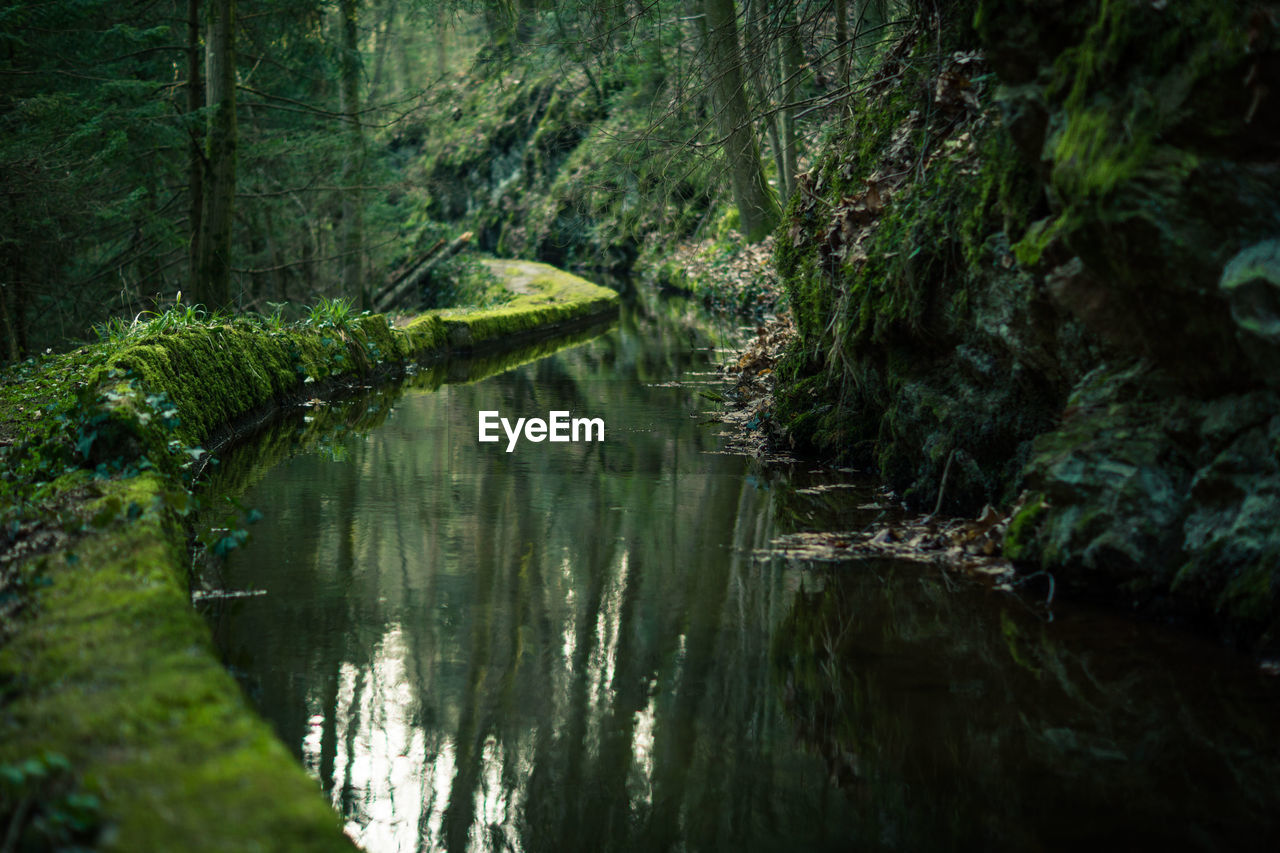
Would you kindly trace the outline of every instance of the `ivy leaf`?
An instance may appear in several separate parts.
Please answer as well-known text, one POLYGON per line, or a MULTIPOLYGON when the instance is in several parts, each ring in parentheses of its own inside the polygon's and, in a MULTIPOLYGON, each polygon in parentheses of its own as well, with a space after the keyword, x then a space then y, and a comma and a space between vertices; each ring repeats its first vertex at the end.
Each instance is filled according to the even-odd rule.
POLYGON ((80 437, 76 444, 76 450, 84 459, 88 459, 90 450, 94 441, 96 440, 97 434, 96 430, 92 430, 86 433, 82 432, 80 437))
POLYGON ((248 531, 243 529, 236 529, 223 536, 214 544, 213 553, 219 557, 224 557, 232 551, 244 544, 248 537, 248 531))

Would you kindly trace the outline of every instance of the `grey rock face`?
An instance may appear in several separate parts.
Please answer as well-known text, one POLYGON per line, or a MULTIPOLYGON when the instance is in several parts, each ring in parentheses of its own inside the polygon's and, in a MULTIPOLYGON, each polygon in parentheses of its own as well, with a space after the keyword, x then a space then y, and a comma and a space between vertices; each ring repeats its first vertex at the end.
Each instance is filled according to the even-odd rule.
POLYGON ((1228 301, 1232 318, 1236 324, 1238 339, 1260 377, 1272 387, 1280 386, 1280 240, 1269 240, 1248 247, 1233 257, 1224 270, 1219 286, 1228 301))

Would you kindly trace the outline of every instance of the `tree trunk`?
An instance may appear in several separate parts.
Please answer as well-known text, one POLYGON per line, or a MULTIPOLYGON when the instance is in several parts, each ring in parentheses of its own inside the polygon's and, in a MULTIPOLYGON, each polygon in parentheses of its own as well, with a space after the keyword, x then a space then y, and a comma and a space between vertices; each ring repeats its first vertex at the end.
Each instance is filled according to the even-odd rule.
POLYGON ((203 107, 205 95, 201 74, 202 54, 200 43, 200 0, 187 0, 187 26, 188 68, 187 101, 189 144, 189 166, 188 179, 190 214, 189 230, 190 238, 188 256, 189 289, 194 288, 201 275, 201 253, 202 221, 204 200, 203 185, 205 164, 201 135, 197 132, 194 115, 203 107))
POLYGON ((159 177, 157 169, 149 169, 146 173, 146 189, 145 218, 139 227, 141 235, 141 253, 138 262, 138 280, 136 286, 137 296, 140 300, 145 289, 149 290, 158 297, 163 295, 166 285, 163 265, 158 254, 158 243, 153 236, 159 225, 159 209, 158 200, 160 192, 159 177))
POLYGON ((0 314, 4 327, 6 356, 8 360, 17 363, 25 353, 23 319, 21 312, 22 302, 20 291, 21 284, 18 272, 11 265, 9 281, 0 281, 0 314))
POLYGON ((517 0, 515 11, 516 18, 514 27, 516 39, 519 44, 528 44, 532 39, 536 24, 537 4, 536 0, 517 0))
POLYGON ((836 54, 836 75, 835 86, 840 87, 847 83, 849 75, 849 60, 851 49, 849 42, 847 5, 846 0, 835 0, 836 54))
MULTIPOLYGON (((369 102, 376 102, 389 93, 383 91, 383 83, 388 44, 396 28, 397 0, 390 0, 384 7, 381 22, 375 28, 375 43, 373 49, 374 65, 369 88, 369 102)), ((386 88, 392 89, 393 85, 386 88)))
POLYGON ((449 13, 443 5, 438 8, 436 15, 436 34, 434 55, 435 59, 435 71, 437 77, 443 78, 447 70, 448 35, 450 27, 449 13))
POLYGON ((795 177, 797 172, 798 148, 794 107, 803 57, 796 21, 787 21, 779 49, 781 64, 782 96, 783 108, 779 114, 783 155, 783 174, 779 181, 785 184, 786 199, 795 191, 795 177))
POLYGON ((346 142, 342 168, 343 182, 339 250, 342 260, 342 291, 357 300, 362 310, 369 309, 370 296, 364 274, 363 253, 363 209, 359 191, 364 157, 364 143, 359 112, 359 89, 361 60, 357 38, 357 0, 339 0, 341 39, 340 84, 340 110, 343 116, 346 142))
POLYGON ((789 196, 785 181, 783 153, 779 128, 780 116, 772 112, 777 96, 780 91, 779 65, 775 58, 774 48, 776 40, 766 32, 766 22, 769 15, 768 0, 750 0, 744 36, 743 52, 746 59, 745 64, 754 85, 756 108, 766 116, 763 120, 764 127, 777 176, 777 193, 784 202, 789 196))
POLYGON ((206 9, 206 106, 209 111, 206 145, 207 164, 202 227, 200 273, 196 281, 197 300, 210 309, 222 309, 231 306, 231 247, 236 177, 237 139, 235 56, 234 33, 235 0, 209 0, 206 9))
POLYGON ((743 86, 741 52, 739 48, 733 0, 704 0, 707 49, 713 97, 733 192, 740 216, 740 227, 749 242, 758 242, 771 232, 779 217, 777 201, 765 182, 750 112, 743 86))

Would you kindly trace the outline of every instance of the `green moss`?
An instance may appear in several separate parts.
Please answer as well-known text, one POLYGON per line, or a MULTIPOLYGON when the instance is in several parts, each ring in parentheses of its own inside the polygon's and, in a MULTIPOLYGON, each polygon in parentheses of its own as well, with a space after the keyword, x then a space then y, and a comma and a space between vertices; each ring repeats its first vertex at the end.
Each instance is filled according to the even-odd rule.
POLYGON ((553 330, 559 324, 600 315, 616 307, 615 293, 541 264, 495 264, 519 296, 496 310, 427 313, 399 332, 378 315, 332 324, 275 329, 248 322, 170 326, 99 345, 42 366, 32 365, 1 385, 0 410, 4 424, 22 424, 27 405, 41 409, 40 427, 21 430, 22 448, 4 454, 5 495, 22 497, 15 521, 57 524, 64 531, 53 548, 21 568, 50 584, 28 601, 26 618, 0 653, 0 682, 6 693, 0 716, 0 764, 50 753, 66 756, 76 779, 102 800, 103 847, 124 850, 303 850, 352 849, 314 783, 251 710, 212 650, 207 626, 188 605, 186 540, 178 520, 190 504, 181 471, 201 451, 191 448, 228 423, 305 388, 309 380, 365 375, 385 361, 437 357, 453 348, 500 347, 516 335, 553 330))
POLYGON ((410 353, 429 352, 438 350, 447 346, 448 337, 446 328, 439 315, 435 313, 431 313, 420 316, 403 329, 403 338, 406 342, 406 354, 410 353))
POLYGON ((178 409, 180 436, 190 444, 198 443, 218 425, 226 423, 282 393, 298 380, 290 345, 285 337, 306 338, 311 336, 301 332, 279 333, 279 337, 260 336, 229 326, 195 327, 178 330, 125 347, 109 360, 108 365, 140 380, 145 388, 165 391, 178 409))
POLYGON ((400 360, 411 355, 415 350, 405 335, 396 333, 386 321, 385 317, 377 315, 368 315, 357 318, 354 322, 356 336, 374 363, 386 360, 400 360))
POLYGON ((182 537, 169 504, 174 493, 157 474, 101 484, 101 496, 87 506, 90 513, 121 506, 122 511, 101 535, 90 535, 44 557, 41 568, 49 582, 35 602, 40 614, 0 651, 0 680, 19 687, 8 697, 0 723, 0 762, 18 760, 46 750, 66 756, 91 792, 101 796, 106 848, 125 850, 204 849, 257 849, 268 838, 274 850, 350 849, 334 815, 316 794, 315 786, 263 723, 249 711, 237 685, 212 654, 207 627, 188 605, 182 537))
POLYGON ((476 311, 466 310, 445 310, 438 315, 445 328, 450 345, 456 348, 467 349, 513 335, 596 315, 616 305, 617 297, 615 293, 576 276, 545 264, 513 261, 489 261, 492 269, 518 283, 518 295, 509 303, 493 308, 476 311))
POLYGON ((1055 217, 1050 217, 1036 221, 1027 229, 1022 239, 1012 246, 1012 250, 1019 263, 1025 267, 1032 267, 1038 264, 1045 250, 1064 234, 1069 233, 1072 229, 1068 215, 1064 214, 1055 217))
POLYGON ((1133 177, 1150 155, 1152 140, 1147 135, 1133 140, 1120 135, 1115 123, 1115 105, 1104 102, 1076 109, 1067 125, 1053 142, 1054 183, 1070 197, 1097 199, 1105 197, 1118 186, 1133 177))
POLYGON ((1280 576, 1274 563, 1270 560, 1262 560, 1239 568, 1227 581, 1216 601, 1217 612, 1232 624, 1254 631, 1260 630, 1274 615, 1277 608, 1277 591, 1275 587, 1275 578, 1280 576))
MULTIPOLYGON (((1148 9, 1120 0, 1102 0, 1079 42, 1060 54, 1054 66, 1054 78, 1046 90, 1049 99, 1060 99, 1062 122, 1046 147, 1052 158, 1052 184, 1067 206, 1095 205, 1130 182, 1155 172, 1168 182, 1186 176, 1195 165, 1195 157, 1176 163, 1165 162, 1162 136, 1186 115, 1189 100, 1208 76, 1224 68, 1244 50, 1243 14, 1229 4, 1199 0, 1170 7, 1168 14, 1152 15, 1148 9)), ((1079 15, 1088 16, 1088 7, 1082 4, 1079 15)))
POLYGON ((1028 654, 1023 651, 1024 640, 1016 622, 1010 616, 1007 610, 1001 610, 1001 632, 1011 659, 1019 666, 1037 678, 1041 676, 1042 670, 1033 663, 1028 654))
POLYGON ((1032 552, 1031 541, 1040 523, 1048 509, 1048 505, 1042 494, 1032 494, 1009 523, 1003 545, 1004 556, 1010 560, 1017 561, 1024 558, 1032 552))

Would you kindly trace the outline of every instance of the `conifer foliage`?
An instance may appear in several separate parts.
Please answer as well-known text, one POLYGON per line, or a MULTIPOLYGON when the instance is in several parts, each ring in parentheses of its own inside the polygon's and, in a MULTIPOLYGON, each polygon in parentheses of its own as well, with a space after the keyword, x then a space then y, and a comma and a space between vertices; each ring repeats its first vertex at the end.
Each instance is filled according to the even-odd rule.
MULTIPOLYGON (((580 77, 589 102, 569 110, 617 142, 609 173, 583 167, 566 200, 606 191, 617 198, 579 212, 583 222, 612 209, 628 245, 640 245, 669 216, 642 217, 638 211, 676 209, 675 220, 704 223, 730 205, 745 239, 757 243, 772 230, 821 127, 838 117, 842 101, 856 94, 864 57, 909 17, 909 0, 640 0, 501 0, 0 0, 0 364, 91 337, 94 326, 182 303, 270 313, 278 303, 344 297, 363 307, 387 277, 438 237, 469 230, 467 222, 433 222, 441 207, 423 199, 437 190, 412 183, 411 159, 430 157, 431 135, 451 126, 459 139, 478 139, 484 123, 439 100, 441 93, 466 92, 474 81, 514 81, 535 65, 557 85, 580 77)), ((565 126, 555 139, 542 139, 551 164, 568 162, 567 150, 590 136, 585 127, 565 126)), ((555 262, 534 246, 513 249, 555 262)))

